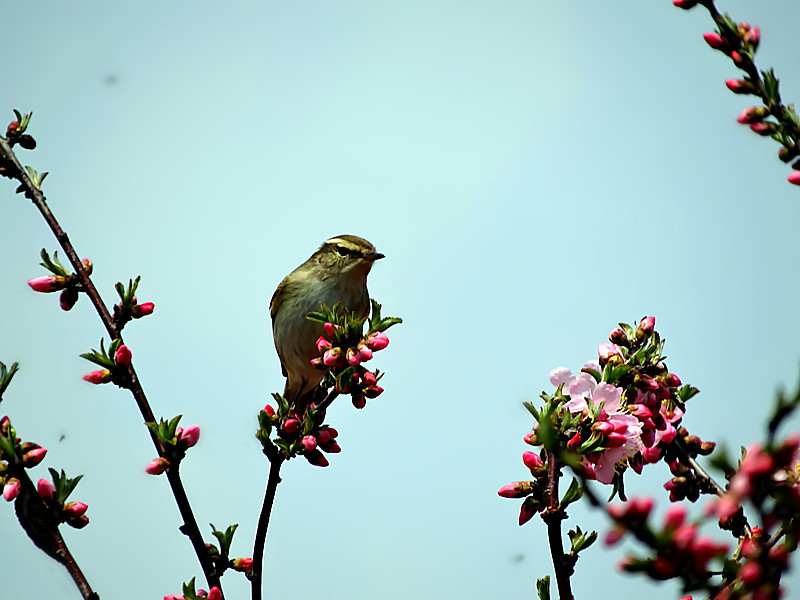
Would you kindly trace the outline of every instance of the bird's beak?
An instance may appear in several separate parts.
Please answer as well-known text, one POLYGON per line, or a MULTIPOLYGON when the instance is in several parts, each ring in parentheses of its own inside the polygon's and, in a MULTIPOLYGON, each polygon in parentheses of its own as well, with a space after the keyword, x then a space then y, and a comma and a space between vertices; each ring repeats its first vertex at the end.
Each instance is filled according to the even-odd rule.
POLYGON ((384 258, 385 256, 384 254, 375 252, 371 254, 365 255, 365 259, 371 262, 384 258))

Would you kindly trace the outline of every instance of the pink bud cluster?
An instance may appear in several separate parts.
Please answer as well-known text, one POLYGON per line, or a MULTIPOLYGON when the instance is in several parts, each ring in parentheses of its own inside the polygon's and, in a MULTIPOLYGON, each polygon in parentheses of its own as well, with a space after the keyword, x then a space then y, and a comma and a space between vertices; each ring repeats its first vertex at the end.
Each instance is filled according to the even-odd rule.
POLYGON ((715 596, 715 600, 732 600, 740 598, 749 598, 769 600, 779 598, 784 594, 779 585, 782 572, 788 569, 790 553, 794 550, 790 542, 786 541, 773 545, 765 538, 764 533, 759 527, 753 527, 750 535, 742 540, 739 551, 742 560, 737 573, 736 579, 723 589, 715 596))
MULTIPOLYGON (((93 371, 83 376, 83 380, 96 385, 108 383, 114 380, 114 372, 110 369, 106 368, 93 371)), ((114 361, 117 367, 124 368, 131 364, 132 354, 130 350, 125 344, 121 344, 117 349, 114 356, 114 361)))
MULTIPOLYGON (((194 446, 198 442, 200 434, 200 428, 196 425, 192 425, 185 428, 177 427, 171 443, 167 443, 168 455, 174 458, 175 451, 179 451, 178 458, 189 448, 194 446)), ((152 475, 159 475, 168 470, 171 464, 170 460, 167 457, 161 456, 150 461, 145 468, 145 472, 152 475)))
POLYGON ((530 520, 537 513, 547 508, 543 500, 543 492, 547 477, 547 472, 546 464, 536 452, 528 451, 522 454, 523 463, 530 471, 534 481, 516 481, 501 487, 498 491, 498 495, 505 498, 525 498, 521 508, 518 522, 520 526, 530 520))
POLYGON ((339 333, 343 329, 340 325, 328 322, 323 325, 323 335, 318 338, 316 345, 320 355, 311 360, 311 364, 320 369, 333 369, 334 373, 342 371, 348 367, 355 367, 354 373, 344 381, 337 377, 336 389, 337 393, 350 394, 355 408, 363 408, 366 404, 366 398, 375 398, 383 392, 383 388, 377 384, 379 377, 376 373, 367 370, 361 364, 372 359, 374 353, 387 347, 389 343, 389 337, 383 332, 373 332, 353 346, 347 348, 335 345, 339 333))
POLYGON ((302 454, 314 466, 327 467, 329 462, 322 452, 329 453, 338 453, 342 451, 336 440, 339 434, 336 429, 327 425, 313 425, 305 426, 305 420, 298 414, 291 414, 281 418, 272 406, 267 404, 262 412, 266 413, 271 423, 279 429, 281 437, 291 444, 294 451, 302 454))
MULTIPOLYGON (((89 524, 89 519, 85 514, 88 508, 87 504, 77 501, 73 501, 65 503, 61 507, 61 515, 60 520, 79 530, 89 524)), ((37 483, 37 493, 47 506, 58 506, 56 487, 48 479, 40 478, 37 483)))
MULTIPOLYGON (((53 274, 31 278, 27 283, 34 291, 44 293, 49 293, 61 291, 59 302, 61 309, 68 312, 74 306, 78 299, 79 295, 79 287, 77 275, 66 276, 53 274)), ((91 275, 93 267, 92 261, 88 258, 84 258, 81 262, 88 275, 91 275)))
MULTIPOLYGON (((199 589, 196 594, 196 597, 205 599, 206 600, 222 600, 223 597, 220 588, 214 586, 209 590, 199 589)), ((171 594, 163 596, 163 600, 186 600, 184 594, 171 594)))
MULTIPOLYGON (((710 575, 709 562, 715 558, 723 558, 729 551, 728 545, 718 543, 708 536, 699 534, 698 524, 686 523, 686 509, 681 505, 671 507, 665 514, 664 521, 661 531, 655 531, 646 537, 655 539, 656 557, 643 561, 633 558, 621 564, 624 570, 644 570, 652 577, 659 580, 681 577, 691 581, 699 579, 707 580, 710 575)), ((607 511, 617 524, 615 529, 608 533, 605 540, 607 544, 612 545, 618 542, 627 531, 640 532, 650 531, 647 519, 653 507, 653 502, 651 498, 632 499, 628 503, 611 505, 607 511)))

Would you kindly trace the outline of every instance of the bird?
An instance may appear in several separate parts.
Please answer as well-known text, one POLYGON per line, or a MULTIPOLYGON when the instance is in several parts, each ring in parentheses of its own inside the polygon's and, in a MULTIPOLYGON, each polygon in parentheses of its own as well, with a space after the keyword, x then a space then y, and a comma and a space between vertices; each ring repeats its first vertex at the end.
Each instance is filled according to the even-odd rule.
POLYGON ((310 361, 320 355, 315 342, 323 332, 323 324, 305 318, 309 313, 319 311, 322 303, 331 308, 341 301, 341 310, 351 312, 360 318, 366 318, 370 310, 370 300, 367 288, 367 277, 375 261, 385 257, 369 241, 359 236, 344 234, 328 239, 304 262, 283 279, 271 297, 270 310, 274 342, 286 381, 283 397, 297 405, 302 405, 301 398, 313 392, 325 377, 326 372, 313 366, 310 361))

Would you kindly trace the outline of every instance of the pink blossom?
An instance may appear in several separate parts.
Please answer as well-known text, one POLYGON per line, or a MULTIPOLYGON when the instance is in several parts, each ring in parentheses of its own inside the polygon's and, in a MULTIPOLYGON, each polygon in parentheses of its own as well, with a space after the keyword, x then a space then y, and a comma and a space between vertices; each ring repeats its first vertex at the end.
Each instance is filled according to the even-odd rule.
POLYGON ((384 332, 373 332, 367 337, 366 342, 367 346, 374 351, 378 351, 384 349, 389 343, 389 339, 384 332))
POLYGON ((64 276, 50 275, 38 277, 28 280, 28 284, 34 291, 46 293, 54 292, 63 289, 66 285, 67 280, 64 276))
POLYGON ((182 430, 177 437, 177 441, 182 444, 185 448, 189 448, 195 445, 199 439, 200 429, 198 425, 192 425, 182 430))
POLYGON ((11 477, 7 480, 3 488, 3 496, 6 501, 11 502, 20 495, 21 489, 21 482, 16 478, 11 477))
POLYGON ((132 358, 132 354, 130 350, 126 345, 122 344, 117 349, 115 355, 115 363, 126 366, 130 364, 132 358))
POLYGON ((93 371, 83 376, 83 379, 88 382, 94 384, 103 384, 111 381, 112 375, 110 370, 106 369, 99 370, 93 371))
POLYGON ((64 511, 68 516, 76 518, 81 516, 88 510, 88 505, 82 502, 76 501, 72 501, 74 502, 69 502, 64 505, 64 511))
POLYGON ((604 361, 608 360, 611 356, 616 355, 622 356, 622 352, 620 347, 616 344, 605 341, 599 344, 598 349, 598 353, 601 360, 604 361))
POLYGON ((307 435, 303 437, 301 442, 303 446, 307 451, 314 450, 317 446, 317 439, 312 435, 307 435))
POLYGON ((28 468, 33 467, 41 463, 45 456, 47 452, 47 450, 43 448, 34 448, 26 453, 23 457, 23 462, 24 466, 28 468))
POLYGON ((42 478, 38 480, 37 487, 37 491, 40 497, 44 499, 47 498, 54 498, 56 493, 56 489, 54 485, 47 479, 42 478))
POLYGON ((145 468, 145 470, 148 474, 155 475, 159 475, 165 472, 168 468, 170 464, 166 458, 162 457, 159 457, 149 462, 145 468))

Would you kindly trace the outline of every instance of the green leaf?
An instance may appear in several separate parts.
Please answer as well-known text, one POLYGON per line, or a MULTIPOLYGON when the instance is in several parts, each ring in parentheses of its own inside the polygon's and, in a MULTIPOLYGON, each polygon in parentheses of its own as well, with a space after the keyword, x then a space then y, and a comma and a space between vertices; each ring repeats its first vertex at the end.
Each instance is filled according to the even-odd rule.
POLYGON ((540 600, 551 600, 550 591, 550 576, 546 576, 537 580, 536 584, 537 592, 538 596, 540 600))
POLYGON ((19 365, 16 361, 8 369, 5 364, 0 361, 0 402, 2 399, 3 393, 6 391, 13 377, 18 370, 19 365))
POLYGON ((583 490, 577 478, 573 478, 573 479, 569 487, 565 493, 561 501, 562 507, 566 508, 570 504, 580 499, 583 494, 583 490))

